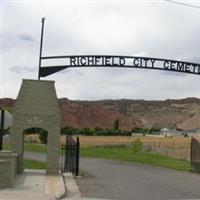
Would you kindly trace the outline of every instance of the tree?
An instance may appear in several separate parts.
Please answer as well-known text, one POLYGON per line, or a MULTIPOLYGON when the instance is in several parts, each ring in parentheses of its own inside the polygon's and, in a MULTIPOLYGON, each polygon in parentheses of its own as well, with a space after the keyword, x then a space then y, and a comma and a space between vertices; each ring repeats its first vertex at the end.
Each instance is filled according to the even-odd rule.
POLYGON ((113 127, 114 132, 115 131, 119 130, 119 119, 116 119, 114 122, 113 127))
POLYGON ((46 145, 47 144, 48 132, 46 130, 40 129, 38 130, 39 136, 39 140, 40 138, 41 143, 46 145))
POLYGON ((67 135, 73 135, 75 131, 75 128, 71 127, 67 127, 67 126, 64 128, 62 128, 61 133, 67 135))

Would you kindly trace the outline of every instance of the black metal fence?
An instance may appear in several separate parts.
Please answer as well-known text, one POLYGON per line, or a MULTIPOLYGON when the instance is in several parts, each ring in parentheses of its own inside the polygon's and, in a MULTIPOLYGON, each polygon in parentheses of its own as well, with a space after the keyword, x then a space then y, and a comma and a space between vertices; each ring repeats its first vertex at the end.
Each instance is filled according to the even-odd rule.
POLYGON ((200 173, 200 143, 196 138, 192 137, 191 140, 191 171, 200 173))
POLYGON ((64 161, 63 172, 70 172, 74 175, 77 176, 79 173, 79 164, 80 148, 79 137, 76 138, 76 142, 72 137, 73 136, 66 136, 66 142, 64 148, 64 161))

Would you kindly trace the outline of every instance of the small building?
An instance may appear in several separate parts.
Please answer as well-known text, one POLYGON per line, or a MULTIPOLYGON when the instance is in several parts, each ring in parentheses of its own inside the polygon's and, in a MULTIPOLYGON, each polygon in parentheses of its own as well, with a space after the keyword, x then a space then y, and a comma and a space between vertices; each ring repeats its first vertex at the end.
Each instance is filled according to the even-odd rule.
POLYGON ((200 135, 200 129, 198 128, 194 129, 191 129, 185 130, 183 134, 187 134, 187 136, 193 136, 200 135))
POLYGON ((160 134, 165 137, 176 136, 174 137, 179 137, 183 136, 183 131, 179 131, 175 129, 164 128, 162 129, 161 130, 160 134))

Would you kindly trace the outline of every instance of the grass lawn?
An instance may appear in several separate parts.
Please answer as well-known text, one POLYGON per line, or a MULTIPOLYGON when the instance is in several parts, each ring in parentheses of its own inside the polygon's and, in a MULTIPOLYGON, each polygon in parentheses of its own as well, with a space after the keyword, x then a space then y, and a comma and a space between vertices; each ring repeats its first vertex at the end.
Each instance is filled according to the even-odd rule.
POLYGON ((46 153, 47 151, 47 149, 45 145, 43 144, 24 144, 24 150, 27 151, 37 152, 42 153, 46 153))
MULTIPOLYGON (((25 144, 24 145, 24 151, 28 151, 42 153, 46 153, 47 151, 47 149, 45 145, 43 144, 39 144, 27 143, 25 144)), ((3 148, 5 150, 9 150, 11 149, 9 145, 4 145, 3 148)))
POLYGON ((141 163, 146 164, 151 164, 149 165, 164 167, 179 170, 186 171, 190 171, 190 162, 186 160, 181 160, 172 158, 165 156, 160 155, 156 153, 148 152, 140 152, 134 153, 130 148, 118 147, 109 148, 107 147, 100 147, 96 148, 82 148, 80 152, 81 156, 89 157, 104 158, 108 159, 125 161, 141 163))
POLYGON ((29 169, 46 169, 46 165, 47 166, 45 162, 37 161, 36 160, 24 159, 24 168, 29 169))
MULTIPOLYGON (((29 169, 46 169, 46 162, 44 162, 28 159, 24 159, 24 168, 29 169)), ((42 153, 46 153, 46 149, 45 145, 39 144, 24 144, 24 150, 27 151, 37 152, 42 153)), ((5 150, 10 150, 10 146, 6 145, 4 145, 3 148, 5 150)))
MULTIPOLYGON (((120 147, 115 146, 111 147, 92 147, 82 148, 80 151, 80 155, 84 157, 90 157, 103 158, 108 159, 125 161, 141 163, 146 164, 174 169, 184 171, 190 171, 190 162, 186 160, 182 160, 160 155, 156 153, 148 152, 140 152, 134 153, 131 148, 125 147, 120 147)), ((27 151, 31 151, 35 152, 46 153, 46 146, 41 144, 25 144, 24 146, 24 150, 27 151)), ((24 163, 26 168, 32 168, 39 167, 36 169, 40 169, 45 168, 46 163, 42 163, 37 161, 28 160, 24 163)))

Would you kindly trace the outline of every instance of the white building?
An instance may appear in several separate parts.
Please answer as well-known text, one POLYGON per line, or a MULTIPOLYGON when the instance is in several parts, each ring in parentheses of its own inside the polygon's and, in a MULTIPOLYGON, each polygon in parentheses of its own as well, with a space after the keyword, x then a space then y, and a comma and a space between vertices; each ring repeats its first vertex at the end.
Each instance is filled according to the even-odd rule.
POLYGON ((180 137, 178 136, 183 136, 183 131, 179 131, 175 129, 164 128, 162 129, 161 130, 161 135, 167 137, 173 136, 180 137))

